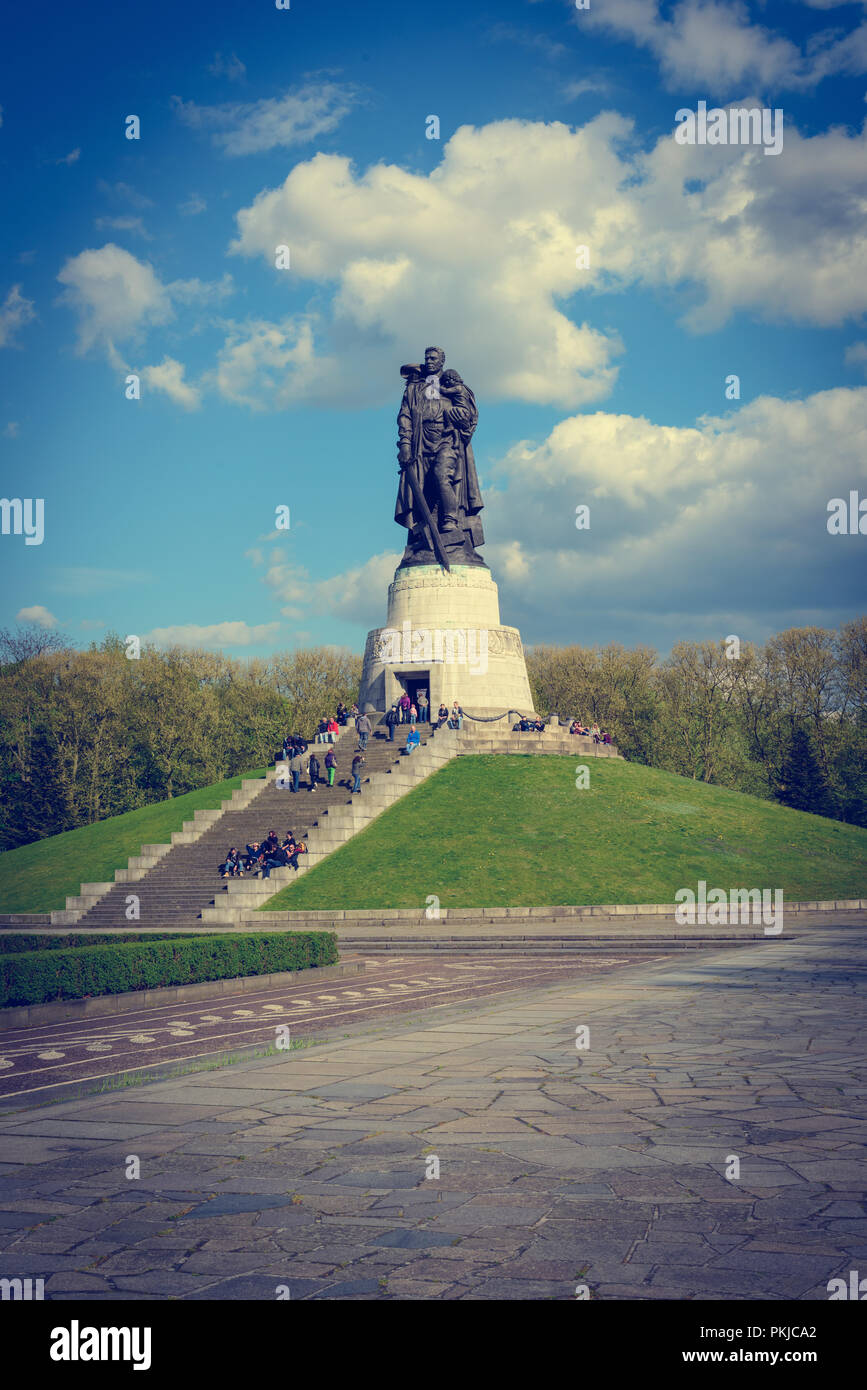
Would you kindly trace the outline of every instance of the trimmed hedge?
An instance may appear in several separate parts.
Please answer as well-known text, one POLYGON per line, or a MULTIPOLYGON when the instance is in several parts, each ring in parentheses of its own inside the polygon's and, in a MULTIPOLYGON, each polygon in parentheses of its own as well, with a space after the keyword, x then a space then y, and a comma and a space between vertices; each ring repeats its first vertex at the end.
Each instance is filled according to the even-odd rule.
POLYGON ((337 936, 332 932, 300 932, 174 938, 45 951, 0 955, 0 1006, 16 1006, 150 989, 166 986, 327 966, 338 961, 337 936))
POLYGON ((130 942, 192 938, 196 933, 147 932, 116 933, 109 936, 90 933, 68 933, 53 935, 43 935, 32 933, 0 932, 0 955, 23 952, 114 944, 122 944, 130 942))

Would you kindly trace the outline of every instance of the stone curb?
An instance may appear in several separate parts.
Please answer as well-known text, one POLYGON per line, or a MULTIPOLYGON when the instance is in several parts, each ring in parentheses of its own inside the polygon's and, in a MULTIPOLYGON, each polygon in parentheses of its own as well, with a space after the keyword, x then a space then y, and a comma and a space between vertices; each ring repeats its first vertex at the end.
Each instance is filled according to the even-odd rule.
POLYGON ((313 967, 309 970, 276 972, 271 974, 230 978, 187 985, 163 987, 151 990, 90 997, 29 1006, 16 1006, 0 1009, 0 1032, 86 1018, 111 1016, 174 1004, 284 986, 316 969, 316 978, 333 978, 364 973, 366 966, 364 962, 351 960, 326 967, 313 967))
MULTIPOLYGON (((439 909, 439 923, 533 919, 620 917, 637 917, 641 916, 672 917, 679 905, 673 904, 616 904, 584 906, 575 906, 439 909)), ((256 912, 254 920, 280 921, 290 923, 305 921, 313 922, 382 923, 413 923, 430 921, 424 908, 419 909, 289 910, 278 912, 256 912)), ((867 911, 867 899, 858 899, 784 903, 784 914, 804 912, 867 911)))
MULTIPOLYGON (((475 909, 440 909, 439 919, 427 918, 425 909, 316 909, 267 912, 241 908, 229 921, 208 923, 207 931, 248 930, 252 927, 265 931, 341 924, 373 927, 429 925, 434 920, 441 925, 480 925, 511 921, 530 923, 535 920, 548 923, 556 920, 626 922, 649 918, 671 920, 677 905, 620 904, 603 906, 572 906, 475 909)), ((867 899, 784 903, 784 916, 814 913, 867 912, 867 899)), ((16 924, 4 923, 0 916, 0 953, 2 953, 2 928, 18 931, 25 927, 38 935, 58 935, 65 929, 45 923, 43 914, 32 914, 44 920, 28 928, 22 920, 22 914, 16 914, 16 924)), ((110 937, 129 928, 91 928, 91 935, 110 937)), ((164 925, 151 928, 140 928, 142 933, 172 931, 164 925)), ((186 926, 177 929, 180 934, 190 935, 196 929, 186 926)))

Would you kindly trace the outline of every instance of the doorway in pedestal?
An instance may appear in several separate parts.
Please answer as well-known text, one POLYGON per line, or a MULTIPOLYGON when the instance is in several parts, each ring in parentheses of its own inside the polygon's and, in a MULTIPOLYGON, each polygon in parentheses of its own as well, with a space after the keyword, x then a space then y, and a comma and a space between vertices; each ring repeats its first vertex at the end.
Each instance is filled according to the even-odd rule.
POLYGON ((430 693, 430 675, 428 671, 414 671, 405 673, 395 672, 396 678, 402 690, 406 692, 418 709, 420 695, 423 692, 429 703, 430 693))

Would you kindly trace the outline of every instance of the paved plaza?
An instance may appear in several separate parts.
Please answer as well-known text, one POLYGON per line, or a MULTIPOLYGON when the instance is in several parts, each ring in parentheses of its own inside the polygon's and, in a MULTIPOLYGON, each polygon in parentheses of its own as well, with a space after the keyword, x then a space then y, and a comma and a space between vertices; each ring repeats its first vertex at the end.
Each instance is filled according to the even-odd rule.
POLYGON ((574 1299, 583 1286, 597 1299, 828 1299, 827 1280, 867 1266, 864 1006, 865 929, 853 915, 799 936, 683 955, 558 982, 501 999, 479 1000, 355 1027, 353 1032, 280 1056, 8 1115, 0 1119, 0 1259, 5 1277, 43 1276, 49 1298, 263 1299, 290 1298, 574 1299), (133 1155, 140 1159, 140 1178, 125 1176, 133 1155))
MULTIPOLYGON (((234 993, 232 982, 214 982, 203 999, 201 985, 177 990, 182 997, 169 1002, 156 998, 112 1016, 98 1013, 7 1030, 0 1033, 0 1101, 4 1109, 26 1103, 62 1100, 96 1089, 96 1083, 120 1076, 129 1078, 143 1072, 149 1079, 187 1068, 209 1057, 259 1055, 274 1045, 280 1029, 288 1029, 292 1039, 321 1039, 361 1022, 376 1023, 391 1016, 532 989, 541 984, 630 964, 629 956, 594 952, 575 963, 564 952, 538 957, 500 951, 492 958, 406 957, 396 952, 365 960, 342 953, 340 966, 287 973, 281 985, 247 976, 243 990, 234 993)), ((122 996, 123 1003, 136 1004, 135 994, 122 996)), ((75 1011, 77 1001, 62 1008, 75 1011)))

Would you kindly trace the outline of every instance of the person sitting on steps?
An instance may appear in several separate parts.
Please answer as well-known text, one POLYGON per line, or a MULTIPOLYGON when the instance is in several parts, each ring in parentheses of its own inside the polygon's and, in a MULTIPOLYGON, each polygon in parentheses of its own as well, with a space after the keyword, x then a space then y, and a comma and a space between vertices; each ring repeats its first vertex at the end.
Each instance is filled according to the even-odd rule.
POLYGON ((223 863, 219 865, 219 872, 221 877, 229 876, 234 877, 243 876, 241 867, 240 856, 237 848, 233 846, 229 850, 223 863))
POLYGON ((289 862, 289 856, 283 848, 279 847, 265 857, 260 868, 261 878, 268 879, 273 868, 287 866, 289 862))
POLYGON ((308 853, 308 849, 306 844, 303 839, 296 842, 293 840, 292 849, 288 851, 288 863, 297 873, 298 869, 298 855, 308 853))

